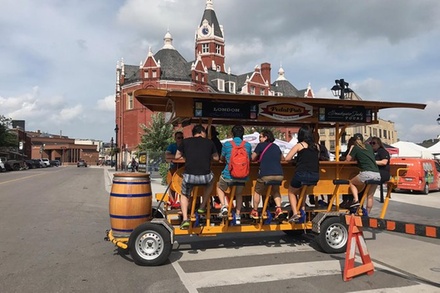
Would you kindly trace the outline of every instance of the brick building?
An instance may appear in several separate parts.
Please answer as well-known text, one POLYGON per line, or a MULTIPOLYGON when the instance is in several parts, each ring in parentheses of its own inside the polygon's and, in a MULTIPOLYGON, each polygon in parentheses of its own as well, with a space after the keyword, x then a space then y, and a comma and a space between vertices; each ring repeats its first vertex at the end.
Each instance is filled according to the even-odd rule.
MULTIPOLYGON (((139 89, 172 89, 190 91, 235 93, 239 94, 289 96, 310 98, 314 97, 313 91, 310 85, 303 90, 299 90, 288 81, 285 77, 283 68, 279 68, 277 80, 271 82, 271 64, 267 63, 260 64, 248 72, 240 74, 234 74, 225 62, 226 52, 224 27, 219 24, 214 8, 212 0, 207 0, 201 20, 195 32, 194 60, 188 61, 174 48, 172 35, 169 31, 165 34, 163 47, 155 54, 150 48, 144 60, 138 65, 126 65, 123 60, 117 62, 116 73, 116 117, 115 122, 116 142, 121 152, 118 158, 118 164, 123 165, 131 159, 131 154, 135 151, 143 132, 141 125, 148 125, 151 119, 152 112, 146 108, 135 99, 133 92, 139 89)), ((296 132, 295 128, 282 128, 284 139, 290 140, 292 133, 296 132)), ((184 129, 185 136, 190 136, 190 129, 184 129)))

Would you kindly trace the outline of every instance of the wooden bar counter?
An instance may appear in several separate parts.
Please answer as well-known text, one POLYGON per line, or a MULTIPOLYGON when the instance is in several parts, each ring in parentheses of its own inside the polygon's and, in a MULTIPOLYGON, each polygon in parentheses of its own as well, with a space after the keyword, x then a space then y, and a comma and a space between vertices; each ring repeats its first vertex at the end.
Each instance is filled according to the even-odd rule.
MULTIPOLYGON (((333 179, 350 179, 360 172, 355 162, 335 161, 320 161, 320 179, 317 185, 313 187, 313 194, 333 194, 334 189, 333 179)), ((292 162, 282 162, 284 178, 280 191, 281 195, 287 195, 288 188, 295 171, 295 164, 292 162)), ((255 185, 256 180, 258 177, 259 163, 251 162, 250 179, 246 184, 242 194, 245 195, 252 195, 255 185)), ((180 194, 181 192, 182 174, 184 170, 183 166, 176 171, 172 177, 172 183, 171 188, 180 194)), ((213 162, 211 169, 214 174, 214 180, 217 182, 223 169, 224 169, 226 163, 218 162, 213 162)), ((345 194, 349 193, 348 185, 344 185, 339 188, 339 194, 345 194)), ((175 160, 173 163, 183 165, 185 161, 179 160, 175 160)), ((215 187, 212 194, 215 195, 215 187)))

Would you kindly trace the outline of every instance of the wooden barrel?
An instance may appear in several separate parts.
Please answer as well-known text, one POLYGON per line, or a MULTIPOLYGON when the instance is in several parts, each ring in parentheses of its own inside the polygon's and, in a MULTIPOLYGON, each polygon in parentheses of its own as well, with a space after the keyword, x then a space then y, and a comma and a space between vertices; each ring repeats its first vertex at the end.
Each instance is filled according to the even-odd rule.
POLYGON ((127 236, 139 225, 145 222, 151 217, 152 211, 152 195, 149 174, 133 173, 119 173, 114 175, 110 196, 109 205, 109 211, 112 231, 114 235, 121 236, 127 236))

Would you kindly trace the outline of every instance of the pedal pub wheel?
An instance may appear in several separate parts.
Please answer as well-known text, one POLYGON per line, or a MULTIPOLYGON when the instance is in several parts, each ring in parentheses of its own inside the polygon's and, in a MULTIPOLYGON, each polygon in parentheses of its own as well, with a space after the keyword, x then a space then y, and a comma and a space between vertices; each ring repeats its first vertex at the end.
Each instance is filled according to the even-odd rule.
POLYGON ((324 252, 329 253, 341 253, 346 251, 346 247, 348 240, 348 233, 347 226, 341 222, 339 217, 328 217, 321 225, 320 232, 317 237, 317 242, 324 252))
POLYGON ((171 252, 172 248, 170 232, 166 230, 166 228, 157 224, 145 223, 138 226, 131 234, 129 240, 129 251, 132 258, 137 265, 156 266, 161 265, 166 262, 171 252))

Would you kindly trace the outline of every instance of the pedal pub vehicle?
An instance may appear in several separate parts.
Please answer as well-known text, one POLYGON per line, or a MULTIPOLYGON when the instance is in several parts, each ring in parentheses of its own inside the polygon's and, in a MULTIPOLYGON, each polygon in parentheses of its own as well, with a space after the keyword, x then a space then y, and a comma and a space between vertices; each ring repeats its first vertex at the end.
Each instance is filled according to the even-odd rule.
MULTIPOLYGON (((339 161, 341 135, 348 126, 359 126, 378 123, 378 113, 380 109, 395 108, 425 109, 425 104, 335 99, 245 95, 149 89, 142 89, 134 92, 135 97, 147 108, 155 112, 165 112, 169 123, 185 126, 191 124, 261 126, 274 127, 310 125, 317 131, 323 128, 333 128, 335 132, 335 149, 336 161, 320 161, 320 179, 316 185, 304 185, 301 190, 297 206, 299 210, 307 195, 329 195, 328 207, 306 207, 299 222, 277 221, 273 219, 274 210, 268 204, 270 195, 265 197, 260 213, 262 217, 257 221, 243 216, 252 210, 242 209, 241 225, 236 225, 234 212, 229 208, 229 215, 225 218, 217 216, 219 211, 213 208, 208 203, 206 215, 197 215, 197 207, 203 186, 197 186, 193 188, 189 214, 191 224, 188 230, 180 229, 181 218, 179 212, 161 204, 165 194, 156 194, 156 199, 161 203, 153 208, 149 174, 125 173, 115 174, 110 197, 110 212, 111 226, 106 238, 120 248, 128 250, 135 263, 142 265, 162 265, 167 259, 171 252, 175 237, 183 235, 214 235, 226 233, 235 233, 281 231, 292 235, 303 233, 307 230, 316 233, 316 240, 322 250, 328 253, 345 253, 348 236, 347 224, 341 221, 340 216, 352 212, 366 214, 362 206, 353 211, 339 208, 341 194, 350 194, 348 180, 359 172, 355 162, 339 161)), ((280 186, 281 195, 287 195, 288 185, 295 171, 295 165, 292 161, 283 163, 284 181, 272 183, 280 186)), ((257 178, 259 163, 251 163, 250 180, 245 184, 242 195, 251 195, 257 178)), ((182 168, 170 178, 170 186, 179 194, 182 178, 182 168)), ((218 179, 225 163, 213 162, 214 181, 218 179)), ((388 193, 380 216, 384 217, 392 189, 388 187, 388 193)), ((233 205, 234 195, 236 186, 232 185, 229 197, 229 207, 233 205)), ((398 164, 391 167, 392 180, 397 173, 398 164)), ((267 186, 269 195, 271 186, 267 186)))

